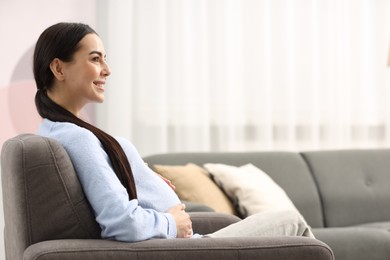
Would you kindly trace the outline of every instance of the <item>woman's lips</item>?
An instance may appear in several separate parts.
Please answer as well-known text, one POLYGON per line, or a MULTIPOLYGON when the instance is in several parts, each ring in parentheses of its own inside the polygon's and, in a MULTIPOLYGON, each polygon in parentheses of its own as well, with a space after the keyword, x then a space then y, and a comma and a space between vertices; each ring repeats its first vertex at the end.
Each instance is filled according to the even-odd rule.
POLYGON ((96 87, 102 90, 106 89, 104 88, 105 82, 106 81, 95 81, 93 82, 96 87))

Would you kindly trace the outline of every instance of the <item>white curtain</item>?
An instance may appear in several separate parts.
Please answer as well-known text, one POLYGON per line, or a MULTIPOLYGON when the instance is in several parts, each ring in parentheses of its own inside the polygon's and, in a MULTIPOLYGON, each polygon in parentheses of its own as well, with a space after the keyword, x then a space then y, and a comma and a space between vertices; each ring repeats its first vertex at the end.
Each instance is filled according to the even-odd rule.
POLYGON ((143 155, 167 152, 200 151, 309 150, 351 148, 367 148, 390 147, 390 68, 386 67, 390 30, 390 1, 386 0, 126 0, 108 1, 100 0, 98 4, 98 30, 104 42, 112 72, 107 88, 105 104, 97 107, 97 124, 111 134, 124 136, 132 141, 143 155))

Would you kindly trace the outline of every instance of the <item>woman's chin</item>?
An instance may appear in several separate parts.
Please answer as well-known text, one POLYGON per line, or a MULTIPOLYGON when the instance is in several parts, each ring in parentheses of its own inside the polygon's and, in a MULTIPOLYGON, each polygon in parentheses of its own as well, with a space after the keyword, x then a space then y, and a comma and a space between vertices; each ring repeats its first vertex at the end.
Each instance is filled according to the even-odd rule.
POLYGON ((103 93, 98 93, 96 96, 95 102, 98 103, 103 103, 105 99, 105 97, 103 93))

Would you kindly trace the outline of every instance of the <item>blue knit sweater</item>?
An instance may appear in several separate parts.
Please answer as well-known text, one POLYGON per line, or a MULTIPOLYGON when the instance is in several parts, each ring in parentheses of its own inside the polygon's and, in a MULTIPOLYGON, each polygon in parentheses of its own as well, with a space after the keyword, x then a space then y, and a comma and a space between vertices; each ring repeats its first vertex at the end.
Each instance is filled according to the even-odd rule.
POLYGON ((130 142, 122 138, 116 138, 124 150, 130 163, 136 184, 138 199, 129 200, 126 190, 113 171, 110 161, 100 142, 93 133, 86 129, 71 123, 53 122, 44 118, 37 134, 55 139, 61 143, 69 155, 76 171, 86 196, 92 207, 97 220, 102 230, 102 238, 131 242, 157 238, 175 238, 177 233, 175 220, 171 214, 166 213, 168 209, 180 203, 179 199, 173 190, 145 164, 135 148, 130 142))

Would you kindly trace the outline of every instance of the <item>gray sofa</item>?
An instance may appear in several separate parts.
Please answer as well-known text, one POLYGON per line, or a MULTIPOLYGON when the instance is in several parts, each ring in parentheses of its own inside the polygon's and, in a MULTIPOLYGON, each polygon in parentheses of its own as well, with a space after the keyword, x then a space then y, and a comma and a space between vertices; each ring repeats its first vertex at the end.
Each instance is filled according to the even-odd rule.
POLYGON ((390 150, 384 149, 382 150, 344 150, 300 152, 256 152, 234 153, 191 153, 163 154, 150 156, 144 159, 151 166, 156 164, 171 165, 183 165, 190 162, 201 166, 205 163, 220 163, 238 166, 251 163, 263 170, 269 175, 282 187, 311 226, 316 237, 331 247, 337 260, 390 260, 390 150))
MULTIPOLYGON (((22 134, 6 141, 2 146, 1 157, 1 173, 5 226, 5 247, 7 260, 61 260, 65 259, 82 260, 92 259, 97 260, 109 259, 122 260, 136 259, 141 260, 181 259, 192 260, 208 259, 235 260, 253 259, 272 260, 294 259, 299 260, 333 260, 334 256, 329 246, 319 240, 301 237, 278 237, 236 238, 168 239, 160 239, 131 243, 104 240, 100 238, 100 229, 95 220, 89 205, 85 198, 77 177, 69 158, 62 146, 56 141, 31 134, 22 134)), ((215 231, 239 220, 236 216, 211 212, 191 212, 194 232, 205 234, 215 231)), ((306 211, 319 226, 323 221, 319 204, 309 203, 306 211)), ((168 162, 191 159, 190 155, 175 157, 169 155, 153 157, 168 162)), ((295 193, 303 202, 301 206, 312 199, 303 194, 295 193)), ((197 154, 193 159, 206 160, 207 155, 197 154)), ((226 158, 219 154, 210 159, 226 158)), ((247 160, 258 158, 250 155, 247 160)), ((233 157, 227 154, 226 159, 233 157)))

